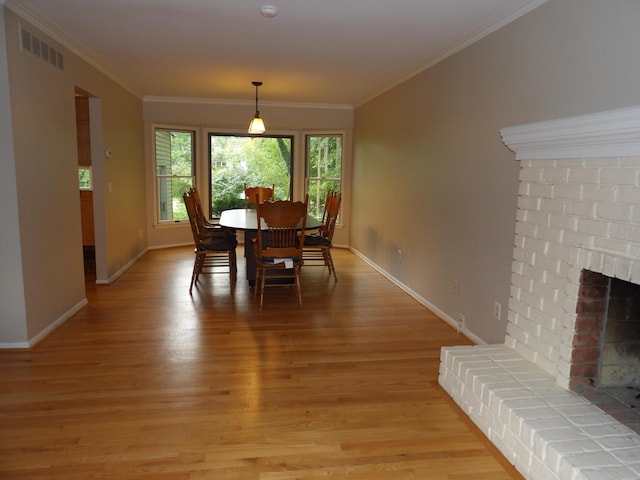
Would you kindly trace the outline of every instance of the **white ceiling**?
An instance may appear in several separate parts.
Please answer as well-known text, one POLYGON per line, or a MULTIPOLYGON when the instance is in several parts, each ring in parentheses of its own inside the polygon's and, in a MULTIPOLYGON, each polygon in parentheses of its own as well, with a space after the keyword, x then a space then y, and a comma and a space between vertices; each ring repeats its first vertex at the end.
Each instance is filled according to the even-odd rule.
POLYGON ((290 103, 358 105, 542 4, 547 0, 139 0, 5 0, 7 6, 83 57, 141 97, 153 96, 243 100, 254 99, 253 80, 265 82, 260 89, 260 103, 290 103), (263 5, 276 6, 277 16, 265 19, 259 12, 263 5))

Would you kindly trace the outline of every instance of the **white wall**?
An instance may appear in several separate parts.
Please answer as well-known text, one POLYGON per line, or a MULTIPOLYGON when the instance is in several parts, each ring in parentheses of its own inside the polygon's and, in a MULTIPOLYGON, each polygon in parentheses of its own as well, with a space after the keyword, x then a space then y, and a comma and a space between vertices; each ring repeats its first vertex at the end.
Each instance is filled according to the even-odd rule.
POLYGON ((505 126, 612 109, 640 104, 640 63, 635 60, 640 39, 640 3, 634 0, 619 0, 613 4, 604 0, 552 0, 475 44, 356 109, 354 135, 354 164, 351 242, 354 248, 401 282, 448 320, 456 322, 460 313, 466 315, 469 332, 482 342, 497 343, 504 341, 513 249, 519 165, 500 139, 499 130, 505 126), (499 322, 492 317, 495 301, 502 303, 503 317, 499 322), (460 282, 457 295, 451 290, 454 280, 460 282), (399 248, 403 253, 400 263, 394 254, 399 248))

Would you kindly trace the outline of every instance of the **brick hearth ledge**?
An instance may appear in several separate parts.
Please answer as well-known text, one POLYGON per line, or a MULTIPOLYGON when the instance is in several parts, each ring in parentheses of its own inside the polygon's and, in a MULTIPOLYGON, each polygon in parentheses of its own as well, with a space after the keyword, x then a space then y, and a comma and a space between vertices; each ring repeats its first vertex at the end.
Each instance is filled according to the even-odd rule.
POLYGON ((636 480, 640 478, 640 436, 579 395, 557 385, 553 377, 521 356, 511 348, 501 345, 443 347, 442 351, 439 383, 461 408, 506 457, 529 480, 636 480))

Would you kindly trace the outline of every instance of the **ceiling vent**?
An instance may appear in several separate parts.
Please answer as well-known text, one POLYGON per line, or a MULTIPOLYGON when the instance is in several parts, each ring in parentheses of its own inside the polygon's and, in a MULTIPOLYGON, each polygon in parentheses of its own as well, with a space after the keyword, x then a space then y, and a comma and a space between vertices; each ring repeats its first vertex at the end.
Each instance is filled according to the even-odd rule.
POLYGON ((64 58, 63 54, 52 47, 38 37, 26 30, 20 24, 20 44, 21 50, 29 52, 62 71, 64 70, 64 58))

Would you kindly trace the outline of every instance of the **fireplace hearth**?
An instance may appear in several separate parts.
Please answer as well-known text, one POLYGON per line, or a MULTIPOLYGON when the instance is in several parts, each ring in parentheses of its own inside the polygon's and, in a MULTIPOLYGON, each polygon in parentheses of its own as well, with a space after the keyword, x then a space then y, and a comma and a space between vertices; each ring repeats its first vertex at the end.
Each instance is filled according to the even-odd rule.
POLYGON ((626 109, 506 128, 500 131, 505 144, 514 152, 521 166, 507 331, 504 345, 442 348, 440 384, 527 479, 640 478, 640 436, 631 428, 639 419, 633 406, 638 386, 638 336, 637 293, 632 293, 640 282, 640 106, 626 109), (614 477, 600 477, 598 472, 615 472, 614 477), (625 413, 614 411, 626 402, 625 413), (613 386, 620 378, 625 383, 613 386))

